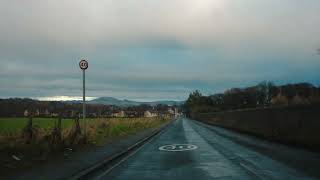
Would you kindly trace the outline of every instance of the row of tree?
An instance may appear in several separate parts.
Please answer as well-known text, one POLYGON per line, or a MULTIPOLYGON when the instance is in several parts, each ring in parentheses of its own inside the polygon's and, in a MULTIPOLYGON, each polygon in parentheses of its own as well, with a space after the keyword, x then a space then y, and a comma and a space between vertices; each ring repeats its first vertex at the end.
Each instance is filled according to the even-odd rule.
MULTIPOLYGON (((9 99, 0 99, 0 117, 19 117, 26 116, 26 111, 29 114, 34 114, 38 116, 46 117, 55 116, 69 117, 69 118, 77 116, 82 112, 82 103, 74 103, 58 101, 41 101, 25 98, 11 98, 9 99)), ((112 117, 112 114, 117 113, 123 111, 131 117, 139 117, 143 116, 145 111, 149 111, 156 112, 159 114, 164 114, 168 113, 168 109, 173 107, 166 105, 160 104, 155 106, 145 105, 134 106, 128 107, 120 107, 111 105, 93 104, 87 104, 86 108, 87 116, 90 117, 112 117)))
POLYGON ((255 86, 244 88, 234 88, 227 90, 223 93, 216 94, 207 96, 202 95, 198 90, 191 93, 188 99, 185 104, 185 108, 188 113, 197 112, 210 112, 230 110, 260 107, 284 105, 309 104, 319 102, 320 100, 320 87, 317 87, 309 83, 287 84, 288 85, 276 86, 274 83, 265 81, 266 82, 262 82, 255 86))

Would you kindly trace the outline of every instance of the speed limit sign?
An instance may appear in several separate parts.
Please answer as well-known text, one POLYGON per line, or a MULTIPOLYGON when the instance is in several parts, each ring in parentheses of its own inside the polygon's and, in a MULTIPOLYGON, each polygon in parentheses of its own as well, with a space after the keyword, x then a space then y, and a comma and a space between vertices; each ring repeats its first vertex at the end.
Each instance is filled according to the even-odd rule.
POLYGON ((83 110, 82 115, 84 122, 84 132, 86 136, 86 125, 87 127, 86 123, 87 125, 86 118, 86 103, 85 105, 86 100, 84 99, 86 99, 85 90, 85 71, 88 67, 88 63, 85 59, 81 59, 79 63, 79 67, 82 69, 83 79, 83 110))
POLYGON ((86 70, 88 67, 88 62, 86 60, 82 59, 79 63, 79 65, 82 70, 86 70))

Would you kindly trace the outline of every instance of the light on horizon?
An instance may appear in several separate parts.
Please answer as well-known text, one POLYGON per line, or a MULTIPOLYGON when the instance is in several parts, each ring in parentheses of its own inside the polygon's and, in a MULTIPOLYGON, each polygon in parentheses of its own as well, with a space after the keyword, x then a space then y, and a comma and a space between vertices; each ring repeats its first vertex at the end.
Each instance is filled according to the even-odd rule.
MULTIPOLYGON (((74 101, 81 100, 82 100, 83 97, 81 96, 49 96, 47 97, 36 97, 35 99, 42 101, 71 101, 76 100, 74 101)), ((98 98, 96 97, 86 97, 87 100, 92 100, 98 98)))

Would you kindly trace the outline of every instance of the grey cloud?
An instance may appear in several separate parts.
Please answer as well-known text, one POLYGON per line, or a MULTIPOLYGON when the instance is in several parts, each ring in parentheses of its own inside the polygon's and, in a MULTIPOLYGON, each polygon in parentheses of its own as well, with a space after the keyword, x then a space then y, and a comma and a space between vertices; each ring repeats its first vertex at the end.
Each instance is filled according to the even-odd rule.
POLYGON ((98 1, 80 0, 61 1, 37 0, 20 1, 16 0, 1 0, 0 5, 0 62, 0 96, 28 96, 81 95, 81 73, 77 64, 81 57, 89 59, 89 68, 87 72, 87 79, 90 96, 111 96, 142 99, 147 98, 153 99, 170 97, 176 99, 184 99, 191 90, 199 89, 207 93, 217 92, 235 86, 251 85, 263 80, 272 80, 276 82, 308 81, 320 84, 318 79, 320 63, 314 52, 320 45, 319 31, 320 27, 319 12, 320 2, 313 0, 303 2, 298 0, 286 1, 271 0, 267 1, 243 0, 172 0, 168 1, 158 0, 143 0, 139 1, 123 0, 98 1))

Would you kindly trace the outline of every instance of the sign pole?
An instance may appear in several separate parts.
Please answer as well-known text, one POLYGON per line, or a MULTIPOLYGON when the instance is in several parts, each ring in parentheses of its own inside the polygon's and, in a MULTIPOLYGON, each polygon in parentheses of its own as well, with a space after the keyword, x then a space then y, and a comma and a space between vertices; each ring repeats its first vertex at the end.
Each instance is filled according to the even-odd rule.
POLYGON ((86 114, 86 108, 85 95, 86 97, 85 92, 85 71, 88 67, 88 62, 84 59, 82 59, 79 63, 79 65, 83 72, 83 114, 82 112, 83 116, 84 130, 85 137, 87 134, 87 129, 86 114))
POLYGON ((83 119, 84 123, 85 127, 84 125, 84 131, 86 137, 87 122, 86 121, 86 111, 85 96, 85 70, 83 70, 83 119))

